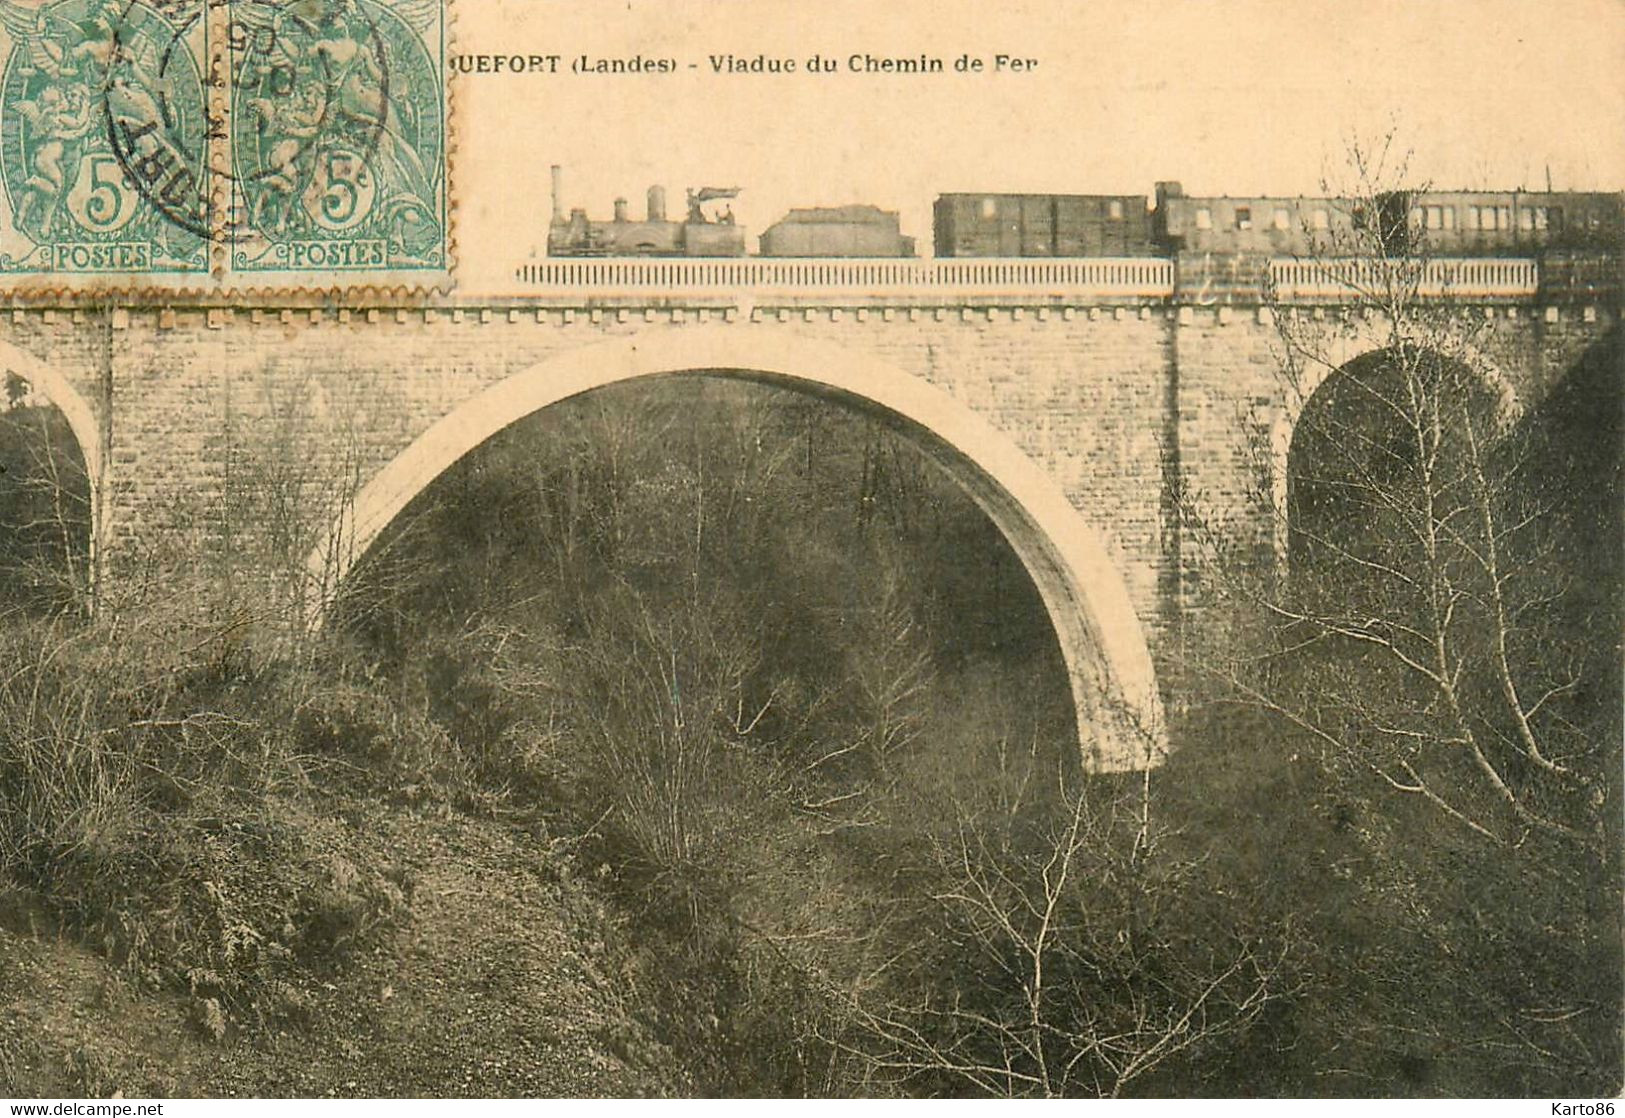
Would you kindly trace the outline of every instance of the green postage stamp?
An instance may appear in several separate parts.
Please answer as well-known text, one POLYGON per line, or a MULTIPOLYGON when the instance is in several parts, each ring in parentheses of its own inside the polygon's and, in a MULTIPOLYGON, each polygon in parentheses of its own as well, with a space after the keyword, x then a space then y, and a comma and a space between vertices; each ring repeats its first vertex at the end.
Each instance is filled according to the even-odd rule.
POLYGON ((444 271, 447 263, 443 0, 295 0, 233 0, 230 32, 233 81, 230 134, 233 197, 229 265, 234 273, 282 279, 314 274, 389 274, 411 283, 411 276, 444 271))
POLYGON ((450 278, 443 0, 0 0, 0 175, 6 198, 0 210, 0 283, 18 292, 162 288, 204 291, 352 287, 445 289, 450 278))
POLYGON ((207 275, 209 230, 208 123, 201 60, 206 56, 206 28, 201 5, 164 15, 149 7, 102 0, 65 0, 38 7, 0 0, 0 25, 8 41, 0 87, 0 164, 6 195, 4 238, 0 240, 0 269, 9 276, 136 275, 157 282, 177 278, 195 283, 207 275))

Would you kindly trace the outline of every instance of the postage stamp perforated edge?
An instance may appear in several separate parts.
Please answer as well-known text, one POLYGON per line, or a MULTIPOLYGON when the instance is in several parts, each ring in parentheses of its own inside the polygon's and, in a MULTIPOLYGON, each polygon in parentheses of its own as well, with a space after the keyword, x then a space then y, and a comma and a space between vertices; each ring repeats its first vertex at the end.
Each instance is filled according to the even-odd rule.
MULTIPOLYGON (((276 71, 249 71, 246 51, 233 72, 231 141, 232 225, 226 245, 231 289, 249 296, 290 286, 428 293, 447 289, 451 273, 453 191, 450 175, 456 128, 444 66, 454 23, 450 5, 440 0, 333 0, 342 11, 359 19, 363 26, 346 25, 337 52, 332 40, 317 39, 299 55, 322 59, 322 67, 283 82, 295 94, 274 104, 276 71), (319 136, 304 147, 296 127, 328 116, 350 126, 342 137, 319 136), (253 162, 265 156, 264 132, 272 120, 290 119, 295 128, 280 135, 273 152, 293 153, 268 167, 253 162), (297 236, 267 232, 296 210, 303 221, 297 236), (302 166, 298 184, 283 171, 294 163, 302 166), (369 74, 365 87, 351 78, 359 70, 369 74), (321 86, 333 102, 319 106, 321 86)), ((226 6, 248 14, 265 8, 265 0, 227 0, 226 6)), ((296 23, 292 34, 311 33, 296 23)))
POLYGON ((232 273, 230 285, 221 291, 223 303, 244 308, 291 300, 301 305, 342 304, 353 307, 408 308, 427 305, 455 294, 459 205, 456 182, 459 131, 455 89, 445 61, 455 51, 460 0, 434 0, 439 6, 441 49, 438 71, 442 127, 442 264, 439 268, 396 271, 385 269, 364 273, 312 269, 284 272, 232 273))
POLYGON ((446 75, 445 60, 456 38, 456 5, 450 0, 362 0, 388 8, 395 2, 434 7, 439 54, 429 59, 440 118, 438 177, 439 262, 406 267, 290 268, 234 269, 232 214, 239 193, 226 170, 232 167, 231 139, 234 92, 230 80, 231 65, 226 26, 231 2, 199 2, 209 16, 200 32, 204 44, 195 65, 205 74, 204 97, 216 125, 210 131, 205 164, 208 230, 207 265, 191 271, 151 270, 72 272, 49 270, 0 272, 0 299, 19 305, 81 306, 113 300, 132 305, 161 305, 192 302, 249 305, 292 299, 300 304, 335 302, 386 307, 418 304, 454 293, 458 201, 454 178, 458 133, 453 88, 446 75))
POLYGON ((9 47, 0 74, 4 119, 0 129, 0 178, 8 203, 0 219, 0 270, 11 286, 115 288, 156 283, 184 289, 209 283, 208 233, 204 217, 210 171, 204 149, 208 126, 202 67, 209 48, 202 0, 179 0, 162 13, 147 5, 106 0, 60 0, 40 6, 0 0, 0 23, 9 47))

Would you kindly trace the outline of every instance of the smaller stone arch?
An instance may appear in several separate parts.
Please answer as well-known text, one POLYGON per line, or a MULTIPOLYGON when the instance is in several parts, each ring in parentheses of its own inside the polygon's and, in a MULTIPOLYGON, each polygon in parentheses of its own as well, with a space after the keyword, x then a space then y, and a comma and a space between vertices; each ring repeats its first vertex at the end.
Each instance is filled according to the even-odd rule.
POLYGON ((1276 555, 1281 572, 1291 572, 1294 517, 1292 487, 1294 456, 1302 449, 1299 444, 1305 417, 1312 409, 1328 405, 1327 394, 1360 372, 1379 369, 1392 360, 1395 351, 1405 347, 1414 355, 1411 360, 1426 356, 1465 372, 1469 381, 1482 393, 1475 399, 1487 409, 1491 427, 1497 437, 1512 428, 1523 409, 1516 392, 1503 372, 1480 353, 1453 346, 1448 349, 1418 344, 1403 347, 1385 344, 1360 348, 1352 345, 1345 350, 1348 358, 1335 366, 1328 362, 1321 365, 1311 387, 1290 399, 1270 428, 1272 487, 1276 555))
POLYGON ((104 469, 102 431, 96 411, 66 376, 34 355, 9 342, 0 340, 0 373, 12 371, 28 382, 32 390, 45 398, 62 413, 77 444, 85 465, 89 490, 90 524, 87 561, 93 601, 99 580, 104 523, 104 469))
POLYGON ((78 443, 90 477, 93 493, 99 489, 102 472, 100 427, 94 409, 65 376, 32 354, 9 342, 0 341, 0 372, 11 371, 28 381, 34 389, 62 411, 78 443))
POLYGON ((1028 572, 1049 614, 1068 670, 1085 763, 1097 771, 1128 771, 1155 765, 1166 751, 1166 731, 1154 665, 1124 581, 1096 531, 1085 521, 1056 482, 1001 432, 943 390, 870 354, 812 340, 737 327, 687 326, 644 333, 567 352, 499 381, 434 424, 362 487, 308 559, 310 623, 319 626, 348 571, 408 503, 450 465, 511 423, 554 403, 615 383, 663 374, 711 374, 782 384, 883 414, 954 477, 998 527, 1028 572))
MULTIPOLYGON (((1380 361, 1395 348, 1390 335, 1370 325, 1364 329, 1329 335, 1294 387, 1283 393, 1278 408, 1261 423, 1267 438, 1274 552, 1279 570, 1287 571, 1290 538, 1289 505, 1290 457, 1302 414, 1330 380, 1365 363, 1380 361)), ((1500 432, 1509 431, 1523 413, 1524 404, 1504 370, 1469 341, 1449 337, 1448 350, 1416 342, 1416 349, 1429 351, 1470 371, 1495 401, 1495 428, 1500 432)))
MULTIPOLYGON (((1306 366, 1294 392, 1288 392, 1285 405, 1288 422, 1294 426, 1302 408, 1329 378, 1355 364, 1396 348, 1393 335, 1374 322, 1354 331, 1330 334, 1320 341, 1312 360, 1306 366)), ((1472 371, 1499 401, 1498 420, 1504 427, 1515 421, 1522 409, 1520 398, 1504 370, 1470 339, 1442 332, 1437 339, 1413 339, 1406 343, 1419 350, 1429 350, 1472 371)))

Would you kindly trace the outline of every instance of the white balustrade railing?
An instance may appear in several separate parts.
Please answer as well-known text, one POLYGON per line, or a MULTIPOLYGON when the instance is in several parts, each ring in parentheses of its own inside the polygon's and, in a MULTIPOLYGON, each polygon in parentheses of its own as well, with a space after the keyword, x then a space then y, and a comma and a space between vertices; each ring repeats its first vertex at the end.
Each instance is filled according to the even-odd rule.
MULTIPOLYGON (((890 259, 856 258, 752 258, 546 258, 521 265, 515 272, 521 291, 528 295, 616 299, 793 300, 900 298, 951 302, 954 298, 1032 298, 1061 301, 1120 298, 1161 299, 1175 295, 1175 262, 1162 257, 890 259)), ((1516 258, 1443 258, 1423 262, 1381 261, 1358 258, 1319 260, 1276 258, 1268 266, 1270 286, 1278 299, 1346 299, 1385 292, 1392 278, 1421 297, 1446 299, 1527 298, 1536 295, 1540 274, 1535 260, 1516 258)))
POLYGON ((959 294, 990 296, 1168 298, 1174 291, 1174 267, 1168 258, 986 258, 964 259, 776 258, 703 259, 634 258, 556 258, 527 263, 516 271, 523 291, 539 294, 607 296, 815 297, 833 295, 860 297, 910 296, 944 298, 959 294))
POLYGON ((1538 293, 1539 272, 1536 260, 1517 258, 1457 258, 1411 261, 1400 258, 1387 261, 1358 258, 1315 260, 1280 258, 1270 261, 1270 281, 1277 297, 1284 300, 1328 298, 1335 299, 1363 296, 1381 298, 1390 292, 1413 293, 1419 297, 1449 299, 1499 298, 1528 298, 1538 293))

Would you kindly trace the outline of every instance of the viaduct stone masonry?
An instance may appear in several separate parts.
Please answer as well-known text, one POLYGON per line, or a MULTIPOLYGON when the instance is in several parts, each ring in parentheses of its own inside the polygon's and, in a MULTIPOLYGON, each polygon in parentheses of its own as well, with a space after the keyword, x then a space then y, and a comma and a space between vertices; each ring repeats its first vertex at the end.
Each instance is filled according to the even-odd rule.
MULTIPOLYGON (((481 438, 553 399, 630 377, 711 370, 789 384, 889 418, 972 491, 1012 541, 1050 606, 1082 706, 1126 705, 1143 722, 1160 708, 1155 673, 1200 585, 1201 571, 1181 542, 1176 501, 1189 494, 1267 550, 1273 518, 1258 496, 1280 486, 1285 454, 1298 404, 1282 380, 1277 314, 1299 314, 1339 363, 1383 347, 1383 324, 1331 298, 1291 306, 1233 299, 1219 306, 1113 292, 1068 297, 934 292, 929 297, 583 298, 552 297, 406 311, 324 308, 18 309, 0 316, 0 362, 68 414, 91 474, 99 601, 144 578, 217 577, 251 588, 303 580, 306 618, 410 495, 481 438), (1260 441, 1280 448, 1275 462, 1259 461, 1260 441)), ((1533 294, 1451 300, 1448 311, 1472 322, 1482 366, 1519 408, 1532 407, 1619 324, 1616 303, 1544 304, 1533 294)), ((1118 744, 1098 759, 1103 767, 1129 767, 1134 746, 1118 744)))

